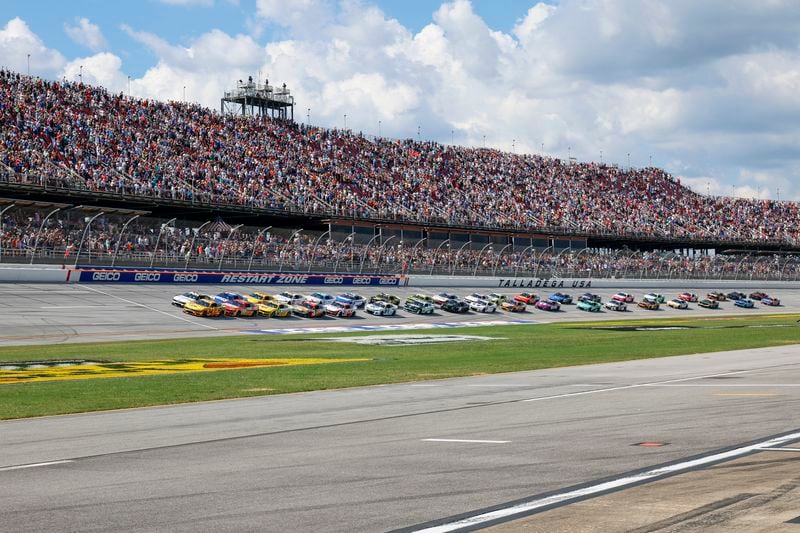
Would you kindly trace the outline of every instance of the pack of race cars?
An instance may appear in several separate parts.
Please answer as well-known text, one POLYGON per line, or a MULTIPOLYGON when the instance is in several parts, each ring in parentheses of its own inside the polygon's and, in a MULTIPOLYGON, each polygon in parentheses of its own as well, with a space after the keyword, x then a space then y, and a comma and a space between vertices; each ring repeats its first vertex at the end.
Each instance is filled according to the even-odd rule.
POLYGON ((649 310, 658 310, 662 305, 681 310, 688 309, 692 303, 704 308, 717 309, 721 302, 732 301, 737 308, 754 308, 757 301, 766 306, 780 306, 780 300, 758 291, 748 294, 736 291, 726 292, 709 292, 703 299, 694 293, 684 292, 671 299, 659 293, 647 293, 637 302, 632 294, 624 292, 616 293, 604 303, 598 294, 583 293, 574 300, 570 294, 556 292, 541 298, 534 293, 523 292, 512 297, 497 293, 472 293, 462 298, 455 294, 442 292, 432 296, 420 293, 402 300, 394 295, 383 293, 366 298, 351 292, 334 295, 318 291, 307 295, 289 291, 273 294, 257 291, 246 295, 225 291, 214 296, 193 292, 187 292, 173 297, 172 304, 182 308, 185 313, 200 317, 253 317, 282 318, 293 316, 308 318, 330 317, 343 318, 354 317, 360 310, 367 314, 377 316, 395 316, 400 310, 419 315, 432 314, 438 309, 451 313, 493 313, 500 311, 515 313, 527 311, 529 307, 538 310, 553 312, 558 311, 565 305, 575 304, 577 310, 589 312, 613 311, 624 312, 630 304, 649 310))

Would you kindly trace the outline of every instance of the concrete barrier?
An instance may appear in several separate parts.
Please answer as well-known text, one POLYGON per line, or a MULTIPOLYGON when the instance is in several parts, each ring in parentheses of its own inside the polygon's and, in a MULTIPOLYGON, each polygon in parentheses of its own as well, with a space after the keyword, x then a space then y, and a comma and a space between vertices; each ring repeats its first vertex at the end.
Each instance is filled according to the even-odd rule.
POLYGON ((71 269, 65 269, 60 266, 46 265, 0 265, 0 282, 13 283, 64 283, 69 281, 71 273, 71 269))

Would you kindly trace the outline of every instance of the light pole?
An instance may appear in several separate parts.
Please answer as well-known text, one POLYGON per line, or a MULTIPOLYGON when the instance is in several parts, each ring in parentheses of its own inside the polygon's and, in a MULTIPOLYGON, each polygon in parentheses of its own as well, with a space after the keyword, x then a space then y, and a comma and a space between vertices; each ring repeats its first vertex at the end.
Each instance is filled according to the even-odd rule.
POLYGON ((627 157, 628 169, 632 168, 631 167, 630 158, 630 153, 627 153, 627 157))
POLYGON ((2 261, 2 237, 4 230, 3 215, 17 204, 12 203, 0 210, 0 261, 2 261))
POLYGON ((27 55, 27 75, 30 76, 30 59, 31 55, 29 52, 27 55))
POLYGON ((34 247, 32 252, 30 264, 34 263, 35 254, 37 249, 40 236, 45 224, 50 217, 61 210, 61 208, 56 208, 47 215, 42 222, 38 231, 35 238, 34 247))
MULTIPOLYGON (((334 273, 338 273, 338 268, 341 256, 341 248, 339 252, 337 255, 337 257, 334 269, 334 273)), ((344 239, 343 244, 347 243, 352 241, 355 235, 355 232, 352 232, 344 239)), ((352 249, 352 244, 351 246, 351 251, 352 249)))
POLYGON ((508 247, 513 246, 513 243, 509 244, 508 244, 504 247, 498 253, 498 255, 494 263, 494 266, 492 272, 492 273, 493 278, 496 274, 497 269, 499 265, 500 259, 503 253, 508 247))
POLYGON ((130 223, 137 219, 140 215, 137 214, 132 217, 126 221, 123 225, 118 239, 115 248, 114 253, 112 258, 111 267, 114 267, 115 263, 121 243, 122 239, 127 228, 130 223))
POLYGON ((540 154, 543 158, 544 154, 544 143, 541 143, 541 149, 540 154))
POLYGON ((382 137, 382 122, 380 119, 378 122, 378 136, 379 138, 382 137))
POLYGON ((451 129, 451 145, 454 145, 454 131, 455 130, 451 129))
POLYGON ((220 258, 218 266, 218 270, 221 270, 225 254, 225 250, 230 239, 234 232, 238 231, 244 224, 240 224, 230 229, 228 236, 223 243, 221 252, 220 253, 220 258))
POLYGON ((512 153, 515 153, 515 139, 512 139, 512 153))
POLYGON ((185 104, 186 98, 186 87, 184 84, 183 89, 183 101, 185 104))
POLYGON ((480 250, 475 262, 475 266, 473 272, 473 276, 474 278, 477 274, 477 270, 480 262, 481 257, 483 253, 487 248, 491 251, 493 250, 493 242, 492 244, 491 242, 486 245, 480 250))
POLYGON ((450 246, 450 239, 448 238, 439 245, 436 249, 433 255, 433 261, 432 261, 430 270, 429 275, 433 275, 433 271, 435 266, 439 251, 445 244, 448 244, 448 250, 450 246))
POLYGON ((603 151, 601 148, 600 153, 600 163, 602 166, 603 158, 603 151))
MULTIPOLYGON (((154 264, 155 256, 157 252, 161 237, 165 228, 176 221, 176 218, 174 218, 161 225, 160 229, 155 245, 151 258, 150 268, 152 268, 154 264)), ((77 265, 77 260, 76 263, 77 265)))
POLYGON ((307 108, 307 125, 310 126, 310 115, 311 107, 307 108))
POLYGON ((280 254, 281 258, 279 266, 279 272, 283 272, 282 271, 285 255, 286 250, 295 238, 299 236, 299 234, 304 230, 299 229, 294 232, 291 235, 284 246, 281 249, 280 254))
POLYGON ((417 133, 418 137, 418 144, 421 140, 421 127, 422 126, 418 125, 418 129, 417 133))
POLYGON ((347 130, 347 114, 344 114, 344 130, 347 130))
POLYGON ((185 265, 185 269, 188 268, 188 265, 191 255, 194 251, 194 245, 196 237, 198 236, 203 228, 209 224, 211 224, 211 221, 207 221, 201 225, 194 233, 193 231, 192 239, 190 243, 190 248, 186 256, 185 265))
POLYGON ((251 272, 252 263, 254 258, 256 245, 261 236, 272 228, 272 225, 259 231, 256 237, 253 242, 250 260, 249 260, 247 272, 251 272))
POLYGON ((457 252, 452 264, 451 269, 451 276, 454 275, 454 272, 457 265, 458 260, 462 250, 466 247, 472 244, 471 238, 470 240, 463 245, 459 249, 457 252))
POLYGON ((131 78, 129 74, 127 77, 128 99, 131 95, 131 78))
POLYGON ((311 272, 312 266, 317 254, 318 246, 322 239, 327 235, 330 241, 331 230, 329 229, 318 237, 314 243, 313 248, 312 254, 311 258, 309 262, 308 272, 311 272))
POLYGON ((379 248, 378 256, 376 261, 378 269, 380 270, 380 263, 384 249, 389 242, 397 237, 397 235, 392 235, 394 236, 390 236, 387 240, 382 242, 381 246, 379 248))
POLYGON ((359 270, 359 274, 362 274, 363 270, 364 263, 371 244, 375 241, 374 240, 381 237, 380 233, 376 234, 378 235, 373 236, 367 244, 364 249, 361 255, 361 258, 359 270))
MULTIPOLYGON (((74 266, 76 267, 78 266, 80 254, 82 249, 82 245, 93 221, 100 216, 104 214, 104 211, 100 211, 89 220, 83 232, 75 258, 75 262, 74 266)), ((91 251, 90 253, 90 263, 91 261, 91 251)))
POLYGON ((82 83, 82 73, 83 65, 80 65, 79 68, 79 78, 81 85, 82 83))

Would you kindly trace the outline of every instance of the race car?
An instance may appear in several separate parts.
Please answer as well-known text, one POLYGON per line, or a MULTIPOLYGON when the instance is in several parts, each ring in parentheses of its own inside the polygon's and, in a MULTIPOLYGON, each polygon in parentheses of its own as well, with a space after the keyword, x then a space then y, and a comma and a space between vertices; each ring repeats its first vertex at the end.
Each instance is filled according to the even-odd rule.
POLYGON ((470 302, 469 306, 470 310, 482 313, 494 313, 498 307, 493 303, 487 300, 480 300, 478 301, 470 302))
POLYGON ((335 298, 333 295, 327 293, 319 292, 313 292, 305 299, 316 302, 324 307, 335 302, 335 298))
POLYGON ((275 296, 275 298, 277 301, 285 303, 289 305, 297 305, 305 301, 305 297, 300 294, 288 292, 282 292, 275 296))
POLYGON ((604 307, 609 310, 623 312, 627 310, 627 306, 624 302, 612 299, 608 301, 604 304, 604 307))
POLYGON ((508 300, 501 302, 500 307, 503 311, 514 312, 524 312, 526 309, 526 305, 519 301, 511 299, 513 300, 508 300))
POLYGON ((780 306, 780 301, 778 298, 770 297, 766 297, 761 299, 761 303, 764 305, 771 306, 780 306))
POLYGON ((589 301, 593 302, 602 303, 602 299, 599 295, 590 293, 584 293, 578 297, 578 301, 589 301))
POLYGON ((698 296, 693 293, 685 292, 678 295, 678 299, 691 303, 696 303, 698 300, 698 296))
POLYGON ((726 297, 730 300, 743 300, 747 299, 747 295, 744 293, 736 291, 733 291, 728 293, 727 292, 726 297))
MULTIPOLYGON (((734 301, 734 305, 738 307, 745 308, 754 308, 754 303, 752 300, 748 299, 738 299, 734 301)), ((762 302, 763 304, 763 299, 762 302)))
POLYGON ((293 307, 293 314, 307 318, 318 318, 325 315, 325 310, 323 306, 317 302, 309 300, 306 300, 294 306, 293 307))
POLYGON ((478 293, 472 293, 464 298, 467 302, 471 304, 471 303, 481 301, 488 301, 488 295, 486 295, 478 293))
POLYGON ((560 303, 550 300, 539 300, 534 304, 536 308, 542 310, 555 312, 560 310, 560 303))
POLYGON ((189 292, 177 295, 172 298, 172 304, 182 308, 187 304, 193 302, 204 299, 209 299, 210 297, 206 295, 195 292, 189 292))
POLYGON ((227 292, 223 292, 215 295, 214 300, 222 306, 223 311, 226 316, 231 316, 236 317, 240 316, 245 317, 252 317, 256 315, 258 308, 256 304, 249 302, 241 295, 237 293, 227 292))
POLYGON ((547 299, 557 302, 561 304, 570 304, 574 301, 571 296, 567 294, 559 292, 551 294, 547 299))
POLYGON ((612 295, 611 299, 625 303, 634 303, 634 297, 632 294, 621 292, 612 295))
POLYGON ((638 307, 649 310, 660 310, 660 305, 657 301, 643 299, 638 303, 638 307))
POLYGON ((699 306, 704 308, 711 309, 718 309, 719 305, 718 301, 709 299, 703 299, 698 302, 699 306))
POLYGON ((434 305, 441 306, 447 302, 452 300, 456 300, 459 298, 454 294, 445 292, 441 292, 433 296, 433 301, 434 305))
POLYGON ((357 308, 362 308, 367 304, 366 299, 362 296, 358 294, 349 292, 337 295, 336 300, 338 301, 342 301, 345 303, 350 303, 357 308))
POLYGON ((497 293, 491 293, 487 296, 489 301, 498 305, 503 302, 508 300, 508 297, 505 295, 497 293))
POLYGON ((727 299, 724 293, 715 291, 707 294, 706 298, 711 300, 720 301, 724 301, 727 299))
POLYGON ((592 312, 601 312, 601 304, 595 301, 587 300, 583 300, 578 302, 577 307, 578 310, 592 312))
POLYGON ((334 302, 325 306, 325 314, 329 316, 338 317, 352 317, 356 315, 356 308, 352 304, 335 301, 334 302))
POLYGON ((372 303, 382 301, 390 303, 398 307, 400 303, 400 298, 396 296, 386 293, 380 293, 376 295, 369 298, 369 303, 372 303))
POLYGON ((275 300, 275 297, 269 294, 261 292, 255 292, 248 295, 245 295, 245 299, 250 302, 256 304, 263 304, 275 300))
POLYGON ((688 305, 687 301, 679 298, 674 299, 670 300, 667 303, 668 306, 675 309, 688 309, 688 305))
POLYGON ((397 310, 397 306, 388 302, 382 301, 376 301, 371 303, 366 304, 365 308, 365 312, 377 316, 391 316, 396 315, 397 310))
POLYGON ((219 317, 223 315, 223 307, 217 302, 210 299, 202 299, 185 304, 183 308, 183 312, 198 317, 219 317))
POLYGON ((665 303, 666 299, 662 294, 656 293, 648 293, 643 296, 643 300, 647 300, 655 302, 659 304, 661 304, 665 303))
POLYGON ((752 293, 749 296, 750 299, 757 300, 761 300, 764 298, 768 298, 768 296, 765 292, 757 291, 752 293))
POLYGON ((434 314, 434 308, 431 303, 411 298, 405 301, 404 309, 409 312, 422 315, 423 314, 434 314))
POLYGON ((456 313, 465 313, 469 311, 469 303, 456 299, 452 299, 454 300, 449 300, 442 304, 441 309, 445 311, 456 313))
POLYGON ((514 300, 519 301, 527 305, 533 305, 539 300, 538 296, 532 293, 523 292, 513 297, 514 300))
POLYGON ((258 306, 258 314, 262 316, 269 317, 284 318, 290 316, 292 313, 292 308, 287 304, 283 302, 273 301, 269 301, 258 306))
POLYGON ((434 304, 434 300, 431 296, 419 293, 415 294, 414 294, 407 299, 406 302, 410 300, 415 300, 421 302, 428 303, 432 305, 434 304))

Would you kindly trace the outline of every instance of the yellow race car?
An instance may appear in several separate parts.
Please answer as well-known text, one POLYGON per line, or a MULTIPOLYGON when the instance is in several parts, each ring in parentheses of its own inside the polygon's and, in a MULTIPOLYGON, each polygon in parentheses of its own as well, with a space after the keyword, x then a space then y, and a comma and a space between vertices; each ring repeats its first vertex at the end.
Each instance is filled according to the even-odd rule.
POLYGON ((199 300, 187 303, 183 308, 183 312, 198 317, 219 317, 223 315, 224 311, 222 305, 215 301, 208 299, 199 299, 199 300))
POLYGON ((246 300, 251 303, 260 305, 270 302, 276 301, 273 295, 261 292, 255 292, 245 296, 246 300))
POLYGON ((516 312, 524 312, 526 309, 526 305, 522 302, 517 300, 508 300, 500 302, 500 307, 503 311, 516 312))
POLYGON ((269 301, 258 306, 258 314, 267 317, 285 318, 291 315, 292 309, 288 304, 276 301, 269 301))

